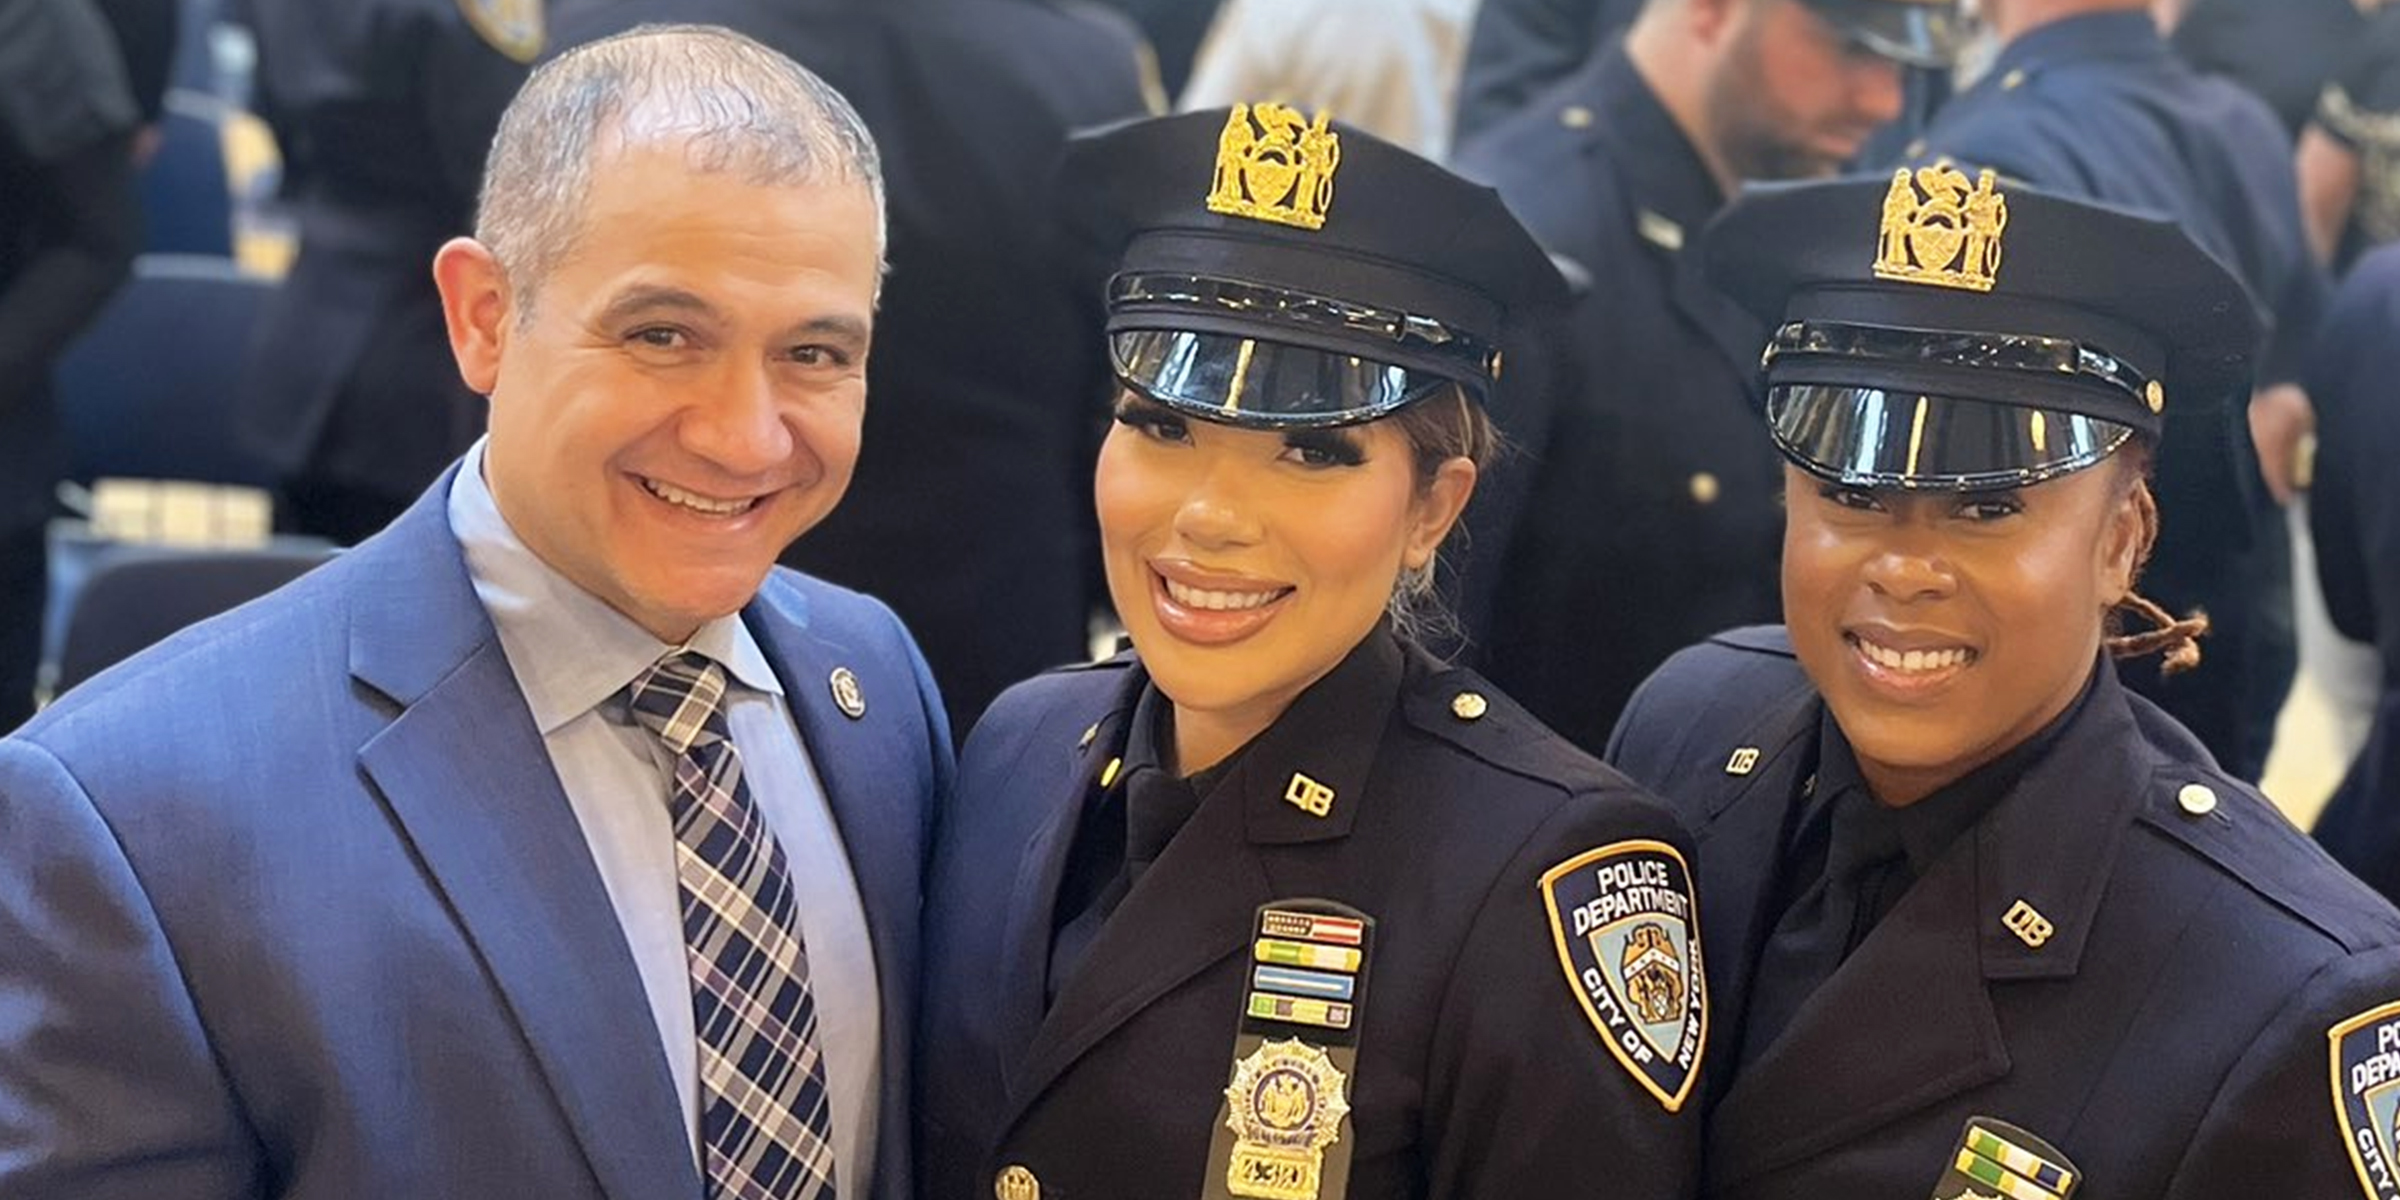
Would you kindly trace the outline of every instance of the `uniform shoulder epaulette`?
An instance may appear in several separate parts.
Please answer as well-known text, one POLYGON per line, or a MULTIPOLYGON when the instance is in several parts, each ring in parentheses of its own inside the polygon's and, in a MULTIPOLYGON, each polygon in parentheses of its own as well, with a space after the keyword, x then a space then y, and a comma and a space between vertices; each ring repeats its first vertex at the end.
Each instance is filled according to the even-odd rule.
POLYGON ((1577 792, 1631 786, 1616 773, 1557 735, 1530 713, 1471 669, 1454 668, 1414 679, 1401 695, 1402 710, 1411 724, 1498 769, 1577 792))
POLYGON ((2180 762, 2154 772, 2142 811, 2144 821, 2213 863, 2262 898, 2293 915, 2351 953, 2400 943, 2400 912, 2339 865, 2257 790, 2215 769, 2180 762))
POLYGON ((1783 625, 1760 625, 1736 628, 1719 633, 1708 639, 1709 644, 1746 652, 1763 654, 1789 659, 1796 659, 1787 630, 1783 625))

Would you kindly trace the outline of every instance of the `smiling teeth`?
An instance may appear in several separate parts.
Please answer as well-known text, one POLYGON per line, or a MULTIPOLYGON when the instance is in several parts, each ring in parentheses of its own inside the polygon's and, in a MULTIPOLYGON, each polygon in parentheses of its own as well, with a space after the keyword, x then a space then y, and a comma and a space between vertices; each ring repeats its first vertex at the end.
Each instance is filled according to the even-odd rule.
POLYGON ((1888 669, 1910 672, 1931 672, 1963 665, 1972 659, 1972 651, 1960 648, 1929 651, 1917 650, 1901 651, 1877 645, 1862 638, 1856 642, 1862 653, 1872 661, 1888 669))
POLYGON ((1164 580, 1167 592, 1176 603, 1186 608, 1211 611, 1238 611, 1258 608, 1274 600, 1281 594, 1281 590, 1254 592, 1237 592, 1204 590, 1190 587, 1171 580, 1164 580))
POLYGON ((644 479, 644 485, 651 494, 665 501, 696 512, 714 516, 730 516, 745 512, 755 505, 756 499, 719 500, 679 488, 661 481, 644 479))

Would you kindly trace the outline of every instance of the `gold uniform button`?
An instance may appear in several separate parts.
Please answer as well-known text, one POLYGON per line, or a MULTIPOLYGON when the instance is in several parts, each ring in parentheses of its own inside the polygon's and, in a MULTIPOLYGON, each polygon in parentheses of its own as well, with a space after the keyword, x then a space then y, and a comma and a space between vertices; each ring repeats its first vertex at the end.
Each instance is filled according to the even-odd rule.
POLYGON ((1693 474, 1690 478, 1688 486, 1691 497, 1697 504, 1704 506, 1713 504, 1721 495, 1721 485, 1719 479, 1712 473, 1703 471, 1693 474))
POLYGON ((2026 82, 2028 77, 2026 71, 2020 68, 2009 71, 2000 84, 2002 90, 2014 90, 2022 86, 2026 82))
POLYGON ((2194 817, 2202 817, 2214 812, 2218 804, 2218 797, 2211 787, 2198 783, 2186 784, 2178 791, 2177 800, 2179 807, 2187 814, 2194 817))
POLYGON ((1465 721, 1476 721, 1486 715, 1489 709, 1489 704, 1485 695, 1472 691, 1462 691, 1455 696, 1451 704, 1451 710, 1458 719, 1465 721))
POLYGON ((1038 1179, 1027 1167, 1012 1164, 999 1172, 995 1179, 994 1189, 997 1200, 1039 1200, 1041 1189, 1038 1179))
POLYGON ((1082 734, 1078 742, 1078 748, 1088 748, 1095 739, 1098 731, 1098 725, 1094 724, 1086 729, 1082 734))
POLYGON ((1588 107, 1581 105, 1570 105, 1562 110, 1559 117, 1561 124, 1566 128, 1579 130, 1590 127, 1595 119, 1593 111, 1588 107))

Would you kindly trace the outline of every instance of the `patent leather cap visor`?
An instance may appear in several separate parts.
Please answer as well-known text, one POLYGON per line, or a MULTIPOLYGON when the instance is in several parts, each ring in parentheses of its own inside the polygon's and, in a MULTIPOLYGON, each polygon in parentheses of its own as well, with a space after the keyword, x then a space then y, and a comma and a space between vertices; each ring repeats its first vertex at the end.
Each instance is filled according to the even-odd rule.
POLYGON ((1785 456, 1811 475, 1828 481, 1863 488, 1947 491, 1982 491, 2026 487, 2098 464, 2119 449, 2134 431, 2128 426, 2081 413, 2026 405, 1846 385, 1794 384, 1770 388, 1765 413, 1774 441, 1785 456))

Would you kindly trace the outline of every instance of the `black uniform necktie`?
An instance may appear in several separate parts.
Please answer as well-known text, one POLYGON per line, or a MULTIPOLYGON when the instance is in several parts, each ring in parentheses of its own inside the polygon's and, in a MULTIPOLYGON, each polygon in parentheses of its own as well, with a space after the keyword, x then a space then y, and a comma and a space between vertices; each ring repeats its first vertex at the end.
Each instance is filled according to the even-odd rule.
POLYGON ((1893 822, 1860 790, 1848 790, 1828 801, 1827 810, 1805 831, 1794 859, 1802 865, 1815 858, 1824 865, 1812 883, 1786 909, 1765 946, 1756 971, 1743 1036, 1741 1058, 1744 1066, 1758 1059, 1781 1034, 1808 997, 1828 979, 1897 897, 1881 894, 1893 890, 1904 850, 1893 822))

